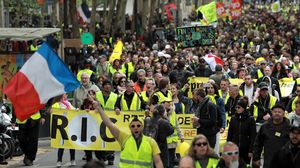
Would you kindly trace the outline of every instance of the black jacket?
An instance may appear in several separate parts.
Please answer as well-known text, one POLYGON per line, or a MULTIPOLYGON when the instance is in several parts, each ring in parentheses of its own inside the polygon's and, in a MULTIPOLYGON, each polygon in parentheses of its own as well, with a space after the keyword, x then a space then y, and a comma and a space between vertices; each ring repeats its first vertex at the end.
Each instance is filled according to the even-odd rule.
POLYGON ((199 122, 200 126, 201 127, 197 128, 197 134, 201 133, 205 135, 206 136, 210 136, 214 135, 219 131, 216 125, 217 119, 217 106, 207 97, 204 98, 204 99, 199 105, 196 116, 199 118, 199 122))
POLYGON ((236 113, 236 109, 235 108, 238 101, 241 97, 239 94, 234 100, 232 97, 229 97, 226 104, 225 105, 225 109, 228 114, 228 116, 231 116, 235 114, 236 113))
POLYGON ((248 111, 244 111, 243 113, 239 114, 236 113, 231 119, 230 121, 227 139, 227 141, 231 141, 238 145, 239 147, 240 155, 243 159, 245 161, 248 163, 250 161, 248 157, 248 153, 252 153, 253 145, 256 135, 256 125, 255 121, 253 117, 249 115, 248 111))
POLYGON ((279 151, 275 153, 272 159, 270 167, 275 168, 299 168, 300 166, 300 149, 299 147, 295 147, 289 142, 284 146, 279 150, 279 151))
POLYGON ((260 160, 261 155, 263 148, 264 150, 264 168, 270 168, 270 163, 273 156, 277 151, 289 141, 289 131, 290 127, 289 120, 285 118, 284 118, 283 122, 279 125, 275 125, 273 124, 273 120, 271 119, 265 122, 261 127, 256 137, 253 148, 253 161, 257 161, 260 160))

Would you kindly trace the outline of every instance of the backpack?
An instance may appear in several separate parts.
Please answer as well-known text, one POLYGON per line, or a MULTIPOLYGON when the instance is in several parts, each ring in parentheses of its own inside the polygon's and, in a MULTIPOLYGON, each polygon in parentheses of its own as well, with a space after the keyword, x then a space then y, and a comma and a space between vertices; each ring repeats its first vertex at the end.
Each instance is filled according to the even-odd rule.
POLYGON ((146 117, 144 121, 145 124, 144 135, 151 137, 155 140, 157 139, 158 130, 158 126, 157 122, 156 124, 151 121, 153 120, 149 117, 146 117))

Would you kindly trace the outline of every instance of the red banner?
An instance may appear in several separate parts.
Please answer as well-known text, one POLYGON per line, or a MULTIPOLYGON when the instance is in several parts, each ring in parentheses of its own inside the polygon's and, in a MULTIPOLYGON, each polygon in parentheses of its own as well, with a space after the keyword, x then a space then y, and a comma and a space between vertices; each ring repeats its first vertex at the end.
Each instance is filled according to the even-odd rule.
POLYGON ((174 3, 170 3, 164 6, 167 16, 168 20, 170 21, 174 20, 174 19, 176 15, 176 9, 177 9, 175 4, 174 3))
POLYGON ((216 6, 217 8, 217 13, 218 17, 224 18, 225 16, 226 18, 226 11, 225 6, 223 2, 217 2, 216 6))
POLYGON ((230 15, 232 19, 236 19, 240 17, 242 14, 242 0, 232 0, 232 3, 230 5, 230 15))

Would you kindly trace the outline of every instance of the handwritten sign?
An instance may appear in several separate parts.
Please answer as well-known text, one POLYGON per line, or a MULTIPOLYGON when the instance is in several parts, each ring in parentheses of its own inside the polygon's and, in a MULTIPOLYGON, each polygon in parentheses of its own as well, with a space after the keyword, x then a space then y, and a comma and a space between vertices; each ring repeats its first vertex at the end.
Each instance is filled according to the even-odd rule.
POLYGON ((211 26, 196 26, 192 27, 179 27, 176 29, 177 41, 178 47, 185 48, 189 47, 202 46, 213 45, 215 42, 215 29, 211 26))

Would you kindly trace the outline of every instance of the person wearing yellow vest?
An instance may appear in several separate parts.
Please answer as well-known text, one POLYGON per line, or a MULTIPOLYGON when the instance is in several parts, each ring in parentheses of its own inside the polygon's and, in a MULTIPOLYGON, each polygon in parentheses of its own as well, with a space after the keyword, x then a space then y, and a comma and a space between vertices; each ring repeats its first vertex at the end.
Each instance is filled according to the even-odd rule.
POLYGON ((170 86, 169 83, 170 83, 168 78, 162 78, 159 83, 158 86, 158 90, 156 91, 155 92, 151 98, 150 104, 153 105, 160 104, 158 103, 162 101, 161 100, 165 98, 169 98, 172 99, 172 94, 170 90, 169 91, 170 86))
POLYGON ((224 104, 226 104, 228 99, 229 99, 229 83, 230 83, 228 79, 222 79, 220 83, 220 89, 218 91, 218 95, 221 96, 219 97, 223 99, 224 104))
MULTIPOLYGON (((23 121, 16 119, 16 123, 17 123, 19 127, 18 136, 20 142, 20 146, 25 156, 24 157, 23 162, 25 166, 31 166, 33 165, 33 161, 35 160, 38 148, 39 128, 40 124, 44 125, 45 119, 41 118, 41 114, 39 111, 23 121)), ((12 123, 14 123, 14 121, 13 121, 15 117, 13 115, 12 123)))
MULTIPOLYGON (((110 81, 109 80, 105 80, 102 84, 102 90, 97 92, 96 91, 96 96, 97 102, 98 100, 105 111, 114 111, 117 103, 118 95, 115 93, 111 92, 112 85, 110 81)), ((103 160, 108 160, 108 165, 113 165, 114 163, 114 152, 112 151, 97 151, 97 154, 102 157, 103 160)))
POLYGON ((210 145, 206 136, 202 134, 198 134, 198 135, 194 137, 191 143, 191 146, 189 150, 188 155, 194 159, 196 168, 217 168, 218 162, 219 164, 219 159, 218 155, 214 152, 214 150, 210 145))
POLYGON ((179 142, 179 139, 182 143, 184 140, 179 124, 176 113, 175 113, 173 104, 172 99, 166 97, 160 100, 162 101, 158 103, 162 104, 167 112, 167 116, 170 123, 174 129, 174 133, 170 136, 167 137, 168 148, 169 156, 169 167, 174 167, 175 163, 176 159, 177 161, 175 154, 176 148, 179 142))
POLYGON ((141 97, 141 96, 134 91, 134 85, 133 81, 129 80, 126 84, 126 91, 122 94, 119 96, 115 110, 118 115, 120 112, 121 111, 139 111, 144 110, 148 111, 148 109, 147 105, 141 97))
POLYGON ((267 84, 268 83, 262 82, 258 85, 259 91, 259 96, 256 98, 254 98, 253 103, 250 107, 249 111, 255 119, 256 121, 256 123, 263 123, 268 120, 271 116, 271 110, 273 106, 277 103, 277 98, 269 94, 269 88, 267 84))
POLYGON ((173 103, 174 103, 175 111, 176 114, 185 114, 185 105, 179 100, 178 95, 178 91, 180 88, 178 84, 176 83, 174 84, 172 84, 171 88, 173 103))
POLYGON ((124 132, 123 129, 119 129, 109 118, 104 112, 102 108, 100 107, 100 103, 95 101, 94 103, 94 107, 101 117, 104 123, 108 128, 115 139, 117 140, 121 147, 120 157, 120 161, 119 168, 151 168, 153 165, 153 161, 156 168, 163 168, 163 164, 160 157, 160 151, 158 146, 154 139, 150 137, 143 135, 143 125, 141 121, 136 117, 131 121, 129 127, 131 134, 124 132))
MULTIPOLYGON (((59 102, 56 103, 52 105, 52 108, 65 109, 69 109, 67 110, 74 109, 75 109, 68 100, 67 98, 67 94, 63 94, 59 102)), ((64 151, 64 148, 59 148, 58 150, 57 157, 58 155, 57 162, 57 167, 61 167, 62 165, 62 159, 64 151)), ((70 149, 71 166, 75 166, 76 165, 75 156, 75 149, 70 149)))
POLYGON ((289 100, 289 101, 286 107, 286 111, 290 113, 291 112, 295 110, 296 108, 296 103, 298 99, 299 101, 300 97, 300 84, 298 84, 296 88, 296 96, 289 100))
POLYGON ((149 97, 154 93, 155 87, 155 82, 153 78, 149 78, 147 79, 146 80, 146 91, 142 91, 141 94, 142 99, 148 104, 149 102, 149 97))
POLYGON ((37 40, 32 41, 34 42, 29 46, 29 51, 30 51, 34 52, 38 50, 39 47, 37 43, 37 40))

